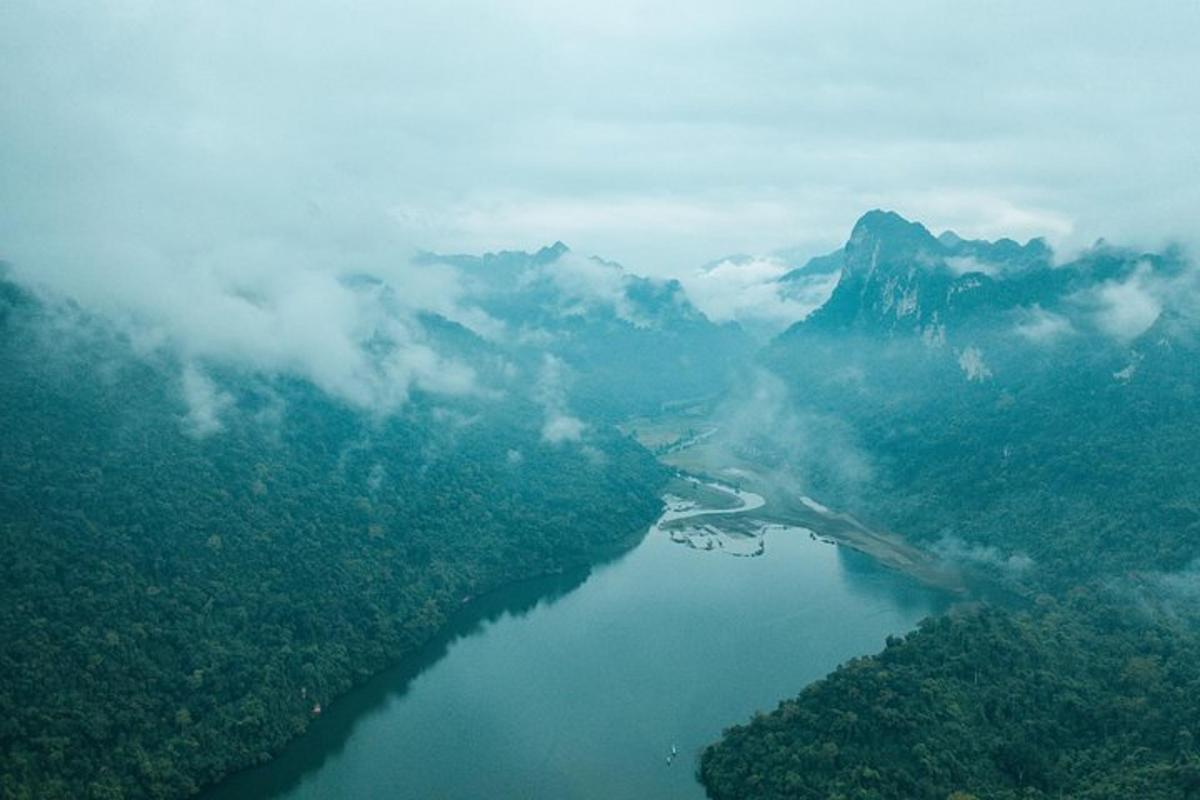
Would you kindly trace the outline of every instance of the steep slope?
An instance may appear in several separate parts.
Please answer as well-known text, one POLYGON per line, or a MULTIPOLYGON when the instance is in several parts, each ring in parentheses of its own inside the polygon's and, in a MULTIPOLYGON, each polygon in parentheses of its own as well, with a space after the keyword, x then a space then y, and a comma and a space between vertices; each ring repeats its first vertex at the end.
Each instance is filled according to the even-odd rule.
POLYGON ((550 354, 564 363, 573 401, 585 413, 611 420, 660 412, 664 404, 717 394, 726 389, 743 362, 752 355, 753 343, 736 324, 715 325, 696 309, 677 280, 656 281, 634 275, 612 262, 578 256, 560 242, 531 254, 509 251, 481 256, 425 254, 422 263, 451 265, 463 273, 473 302, 504 326, 503 339, 513 359, 530 365, 550 354))
POLYGON ((1042 243, 968 242, 878 211, 862 218, 846 246, 843 277, 826 307, 777 338, 762 359, 788 385, 794 409, 848 428, 866 468, 851 482, 815 464, 788 464, 806 476, 816 492, 989 577, 1030 601, 1022 612, 986 607, 930 621, 875 656, 853 661, 770 713, 730 730, 702 756, 701 777, 713 798, 951 798, 1200 798, 1200 753, 1195 746, 1198 628, 1194 566, 1200 556, 1200 347, 1200 297, 1194 272, 1180 253, 1144 254, 1100 244, 1065 265, 1053 265, 1042 243))
POLYGON ((852 661, 774 711, 728 731, 724 740, 704 753, 700 772, 713 800, 839 797, 856 800, 1003 800, 1057 798, 1184 800, 1200 796, 1200 756, 1193 727, 1200 710, 1200 646, 1192 634, 1084 593, 1062 607, 1048 601, 1034 613, 1017 615, 988 608, 925 621, 918 632, 890 641, 879 655, 852 661))
MULTIPOLYGON (((201 431, 189 422, 179 383, 180 365, 167 355, 135 355, 120 333, 69 308, 62 315, 0 279, 0 543, 0 765, 0 797, 181 798, 232 770, 258 762, 306 727, 314 708, 424 642, 465 599, 510 581, 582 565, 635 541, 660 508, 656 493, 665 473, 642 448, 600 425, 588 425, 579 442, 549 443, 543 434, 543 409, 515 396, 440 397, 417 391, 400 411, 384 417, 356 412, 302 381, 213 369, 223 411, 220 430, 201 431)), ((461 328, 445 322, 437 335, 486 352, 488 347, 461 328)))
POLYGON ((1053 266, 1043 243, 969 242, 953 237, 934 238, 924 227, 891 213, 871 212, 858 221, 848 243, 842 279, 825 306, 775 340, 762 359, 789 384, 796 405, 838 418, 854 429, 874 468, 873 480, 851 486, 826 483, 819 491, 855 504, 879 524, 956 552, 973 551, 1005 565, 1014 557, 1049 577, 1134 568, 1178 569, 1200 553, 1200 515, 1193 488, 1200 484, 1200 465, 1187 455, 1200 443, 1200 412, 1181 400, 1200 388, 1200 373, 1192 346, 1198 318, 1187 304, 1165 310, 1157 324, 1131 340, 1110 331, 1113 319, 1129 316, 1118 302, 1128 294, 1147 305, 1189 286, 1179 254, 1143 254, 1100 245, 1069 264, 1053 266), (990 271, 955 274, 951 260, 970 257, 990 271))

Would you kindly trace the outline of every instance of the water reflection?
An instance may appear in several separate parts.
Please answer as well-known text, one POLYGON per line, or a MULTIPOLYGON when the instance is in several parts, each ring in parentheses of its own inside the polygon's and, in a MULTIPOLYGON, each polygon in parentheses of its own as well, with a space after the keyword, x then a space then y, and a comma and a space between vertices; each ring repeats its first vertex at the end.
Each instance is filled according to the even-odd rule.
POLYGON ((923 592, 914 592, 911 581, 893 570, 883 567, 872 558, 849 547, 840 545, 836 547, 837 561, 844 579, 844 587, 862 602, 889 608, 895 608, 907 613, 924 609, 928 613, 935 613, 944 610, 953 601, 947 596, 941 598, 934 608, 930 608, 929 595, 923 592))
POLYGON ((697 755, 727 727, 792 695, 850 657, 880 650, 887 635, 906 632, 921 618, 944 607, 949 599, 858 553, 814 540, 800 530, 770 532, 763 557, 731 558, 674 544, 666 531, 652 531, 636 549, 604 566, 520 585, 473 603, 446 632, 414 657, 336 702, 311 731, 266 767, 240 774, 207 795, 207 800, 321 800, 344 797, 441 798, 514 797, 561 800, 592 798, 704 798, 693 772, 697 755), (672 746, 678 746, 678 758, 667 762, 672 746))
POLYGON ((416 678, 443 659, 455 642, 481 633, 490 625, 506 617, 520 618, 540 606, 549 607, 585 583, 593 570, 587 567, 517 583, 475 599, 458 611, 445 628, 416 652, 393 667, 383 671, 326 708, 322 716, 311 724, 307 733, 287 745, 277 758, 267 765, 238 773, 201 794, 201 800, 233 800, 285 796, 302 782, 305 777, 320 770, 327 760, 342 753, 356 728, 408 694, 416 678))

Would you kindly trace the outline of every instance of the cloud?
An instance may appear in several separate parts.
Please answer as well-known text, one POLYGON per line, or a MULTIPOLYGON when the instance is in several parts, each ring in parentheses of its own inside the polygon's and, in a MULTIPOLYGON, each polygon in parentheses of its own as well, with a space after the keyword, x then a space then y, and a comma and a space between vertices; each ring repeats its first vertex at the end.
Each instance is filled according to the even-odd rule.
POLYGON ((222 414, 235 403, 231 394, 219 389, 207 375, 194 364, 187 364, 183 370, 181 378, 182 395, 189 410, 183 420, 184 431, 195 438, 204 438, 222 430, 224 426, 221 420, 222 414))
POLYGON ((548 281, 558 289, 567 304, 561 311, 570 313, 576 310, 585 311, 595 306, 608 307, 619 317, 634 324, 644 325, 645 321, 639 319, 626 293, 626 287, 629 279, 625 271, 618 265, 595 258, 584 257, 571 252, 565 252, 550 263, 533 267, 521 277, 523 282, 548 281))
POLYGON ((817 475, 824 482, 821 488, 840 491, 842 500, 852 496, 875 476, 876 468, 869 454, 859 445, 856 432, 839 418, 805 408, 801 396, 791 394, 786 383, 773 374, 761 369, 752 369, 713 414, 711 420, 717 430, 694 455, 707 460, 702 467, 717 475, 732 464, 751 462, 769 466, 769 473, 758 477, 785 491, 799 495, 809 491, 817 475))
MULTIPOLYGON (((911 218, 928 223, 929 227, 952 230, 965 238, 993 240, 1004 237, 1023 240, 1043 235, 1053 241, 1073 241, 1076 224, 1067 213, 1040 207, 979 188, 964 187, 900 192, 898 207, 905 209, 911 218)), ((992 266, 974 259, 959 259, 958 268, 964 271, 977 271, 992 274, 992 266)))
POLYGON ((559 444, 567 442, 576 442, 580 440, 585 426, 581 420, 567 415, 557 414, 548 417, 542 429, 542 439, 551 444, 559 444))
POLYGON ((1040 344, 1050 343, 1075 332, 1073 324, 1067 317, 1046 310, 1035 304, 1031 308, 1020 311, 1014 329, 1016 334, 1029 341, 1040 344))
POLYGON ((566 365, 560 358, 544 353, 541 367, 533 391, 534 399, 541 404, 545 412, 545 418, 542 430, 542 440, 550 444, 557 445, 580 440, 586 428, 583 422, 566 412, 566 365))
POLYGON ((970 273, 980 273, 991 276, 999 272, 999 266, 978 259, 972 256, 955 256, 944 259, 947 267, 956 275, 962 275, 970 273))
POLYGON ((435 271, 389 270, 401 283, 397 289, 378 281, 350 281, 331 270, 297 264, 287 250, 266 245, 236 249, 175 264, 155 256, 127 261, 123 273, 106 274, 104 259, 30 274, 27 264, 16 264, 16 276, 53 294, 62 293, 118 324, 142 351, 169 349, 190 363, 220 364, 259 374, 289 374, 308 379, 323 391, 355 407, 385 413, 401 406, 414 388, 452 396, 479 392, 473 369, 451 356, 439 353, 417 317, 427 304, 453 315, 456 292, 448 290, 446 274, 435 271))
POLYGON ((984 382, 992 377, 992 372, 984 360, 981 350, 974 346, 968 346, 961 351, 958 358, 958 364, 969 381, 984 382))
POLYGON ((1087 294, 1086 301, 1093 306, 1093 317, 1102 331, 1120 341, 1127 341, 1137 337, 1148 329, 1160 315, 1163 307, 1162 291, 1165 287, 1153 275, 1149 265, 1143 264, 1124 281, 1108 281, 1087 294))
POLYGON ((839 278, 837 273, 812 276, 781 284, 778 280, 794 266, 777 257, 730 258, 682 276, 681 280, 692 302, 711 319, 717 322, 735 321, 762 325, 772 334, 803 319, 829 297, 839 278))
POLYGON ((933 550, 941 558, 951 561, 990 566, 1013 572, 1023 572, 1031 568, 1035 562, 1025 553, 1004 553, 994 546, 972 543, 952 535, 944 535, 934 545, 933 550))
POLYGON ((398 248, 468 251, 534 247, 560 237, 647 274, 681 276, 723 252, 767 253, 791 244, 828 252, 865 208, 890 207, 965 235, 1049 236, 1057 244, 1109 238, 1148 240, 1190 235, 1189 209, 1200 205, 1200 155, 1190 139, 1200 120, 1200 87, 1173 78, 1197 72, 1200 11, 1190 4, 1155 4, 1132 13, 1118 2, 1015 3, 980 26, 972 9, 945 1, 841 7, 771 1, 742 6, 699 0, 683 20, 669 8, 631 0, 562 9, 548 2, 365 3, 352 14, 324 0, 254 7, 218 0, 179 0, 168 7, 131 0, 103 0, 80 7, 58 3, 6 3, 0 9, 0 208, 0 255, 39 272, 67 259, 102 261, 108 275, 122 274, 130 261, 154 253, 172 262, 265 240, 350 271, 377 264, 398 248))

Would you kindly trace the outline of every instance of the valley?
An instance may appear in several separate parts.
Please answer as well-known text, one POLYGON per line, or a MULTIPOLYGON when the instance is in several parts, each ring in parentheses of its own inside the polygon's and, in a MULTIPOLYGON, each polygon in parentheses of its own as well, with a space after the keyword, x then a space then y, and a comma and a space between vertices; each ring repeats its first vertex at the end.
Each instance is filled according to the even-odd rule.
MULTIPOLYGON (((690 415, 680 416, 659 417, 648 429, 645 420, 629 423, 625 428, 637 431, 639 440, 650 449, 658 438, 676 444, 660 456, 661 461, 687 475, 701 475, 728 482, 743 491, 757 493, 763 498, 763 506, 755 509, 754 518, 764 523, 809 529, 831 540, 869 556, 880 564, 900 571, 927 585, 951 592, 966 593, 967 585, 961 566, 915 546, 899 534, 872 529, 847 512, 831 509, 804 494, 800 486, 780 482, 762 465, 737 456, 722 438, 719 424, 690 415), (709 434, 700 438, 693 433, 698 429, 709 434), (644 441, 640 431, 654 431, 644 441)), ((693 496, 698 481, 678 478, 667 486, 669 491, 687 499, 693 496)))
MULTIPOLYGON (((0 278, 0 412, 12 434, 0 460, 5 542, 15 557, 3 565, 7 748, 4 793, 20 795, 325 799, 349 792, 474 797, 488 784, 527 797, 754 795, 763 784, 784 798, 799 785, 862 792, 895 755, 872 745, 884 722, 825 741, 843 700, 898 652, 913 685, 941 669, 935 655, 960 640, 968 663, 991 638, 1017 672, 1032 658, 1057 659, 1056 679, 1079 682, 1118 720, 1143 691, 1165 692, 1157 668, 1122 662, 1113 674, 1147 674, 1141 682, 1112 684, 1088 672, 1081 643, 1142 653, 1189 685, 1194 670, 1159 644, 1192 645, 1192 622, 1192 605, 1175 589, 1197 551, 1196 373, 1194 316, 1173 306, 1132 341, 1068 335, 1031 341, 1027 327, 1050 314, 1076 332, 1100 323, 1080 297, 1124 281, 1184 281, 1180 260, 1106 247, 1053 267, 1043 246, 934 237, 921 225, 877 210, 862 216, 842 250, 813 260, 823 281, 834 263, 841 275, 819 310, 764 343, 695 309, 679 283, 638 278, 612 262, 575 256, 566 246, 475 256, 424 256, 424 265, 462 271, 474 310, 508 333, 484 335, 446 315, 409 315, 385 280, 353 275, 339 289, 377 318, 351 372, 290 378, 248 363, 179 358, 171 349, 146 352, 127 328, 45 292, 0 278), (1096 630, 1126 596, 1149 615, 1144 629, 1096 630), (397 373, 412 336, 441 352, 428 373, 397 373), (945 262, 991 258, 990 274, 954 275, 945 262), (74 614, 104 607, 105 625, 74 625, 74 614), (805 785, 784 764, 807 763, 805 785), (402 398, 392 393, 399 374, 411 381, 402 398), (1076 643, 1055 653, 1058 633, 1076 643)), ((897 775, 887 798, 983 785, 1000 794, 1082 785, 1083 777, 995 743, 968 753, 941 721, 895 732, 913 748, 938 740, 953 753, 937 775, 897 775)), ((971 685, 986 678, 968 724, 993 731, 1004 676, 972 668, 971 685)), ((1147 776, 1166 763, 1165 718, 1138 722, 1154 741, 1147 776)), ((1118 746, 1071 732, 1072 758, 1089 759, 1118 746)), ((951 706, 962 672, 939 684, 951 706)), ((1186 780, 1177 764, 1158 782, 1186 780)))
POLYGON ((0 12, 0 800, 1200 800, 1200 225, 1200 81, 1200 2, 1182 2, 656 3, 643 0, 276 3, 16 0, 0 12))
MULTIPOLYGON (((266 766, 240 774, 201 796, 206 800, 329 800, 351 794, 369 795, 386 786, 390 797, 468 799, 488 793, 537 799, 680 797, 702 799, 706 794, 695 778, 699 755, 730 720, 755 712, 859 651, 878 648, 886 636, 910 629, 920 617, 947 607, 951 597, 852 551, 819 542, 802 529, 772 525, 763 555, 744 559, 680 546, 670 539, 671 524, 705 521, 736 528, 741 517, 764 511, 750 492, 700 485, 689 508, 665 512, 633 550, 584 574, 511 586, 470 603, 430 648, 335 702, 305 735, 266 766)), ((666 492, 692 492, 688 481, 667 486, 666 492)))

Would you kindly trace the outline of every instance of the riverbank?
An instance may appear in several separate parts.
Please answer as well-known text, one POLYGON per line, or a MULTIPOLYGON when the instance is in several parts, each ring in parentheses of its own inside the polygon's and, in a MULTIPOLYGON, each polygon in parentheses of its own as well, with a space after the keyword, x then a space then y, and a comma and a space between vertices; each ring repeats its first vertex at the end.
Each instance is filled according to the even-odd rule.
POLYGON ((710 486, 714 483, 760 495, 766 499, 763 507, 755 510, 753 518, 765 523, 810 529, 822 538, 864 554, 886 567, 903 573, 928 586, 960 595, 966 593, 968 580, 959 567, 912 543, 900 534, 873 528, 847 513, 826 507, 818 501, 792 489, 782 487, 763 468, 713 436, 686 438, 687 431, 720 429, 704 409, 693 409, 690 413, 653 419, 633 420, 620 427, 627 433, 634 434, 645 446, 652 447, 666 441, 687 441, 686 445, 659 454, 659 462, 678 471, 678 477, 667 485, 666 492, 683 496, 682 487, 695 486, 709 493, 702 504, 715 509, 725 507, 736 500, 712 496, 719 493, 710 486))
MULTIPOLYGON (((629 517, 641 516, 636 522, 612 527, 610 536, 582 545, 568 540, 573 528, 562 528, 562 547, 522 563, 498 563, 431 596, 422 611, 422 627, 412 629, 402 646, 393 647, 386 657, 360 662, 353 679, 318 697, 306 691, 310 704, 286 738, 268 744, 252 761, 227 771, 214 781, 205 782, 188 795, 210 800, 227 797, 259 797, 257 790, 246 796, 239 787, 256 782, 254 777, 280 759, 304 761, 326 746, 313 741, 315 735, 327 743, 330 738, 348 738, 354 722, 382 699, 378 686, 394 682, 399 674, 414 677, 438 661, 453 641, 473 634, 480 626, 508 614, 523 614, 543 602, 551 602, 583 584, 592 572, 619 559, 641 544, 654 520, 663 513, 661 505, 644 516, 633 515, 627 507, 622 512, 629 517)), ((471 563, 463 551, 463 564, 471 563)))
POLYGON ((899 535, 872 529, 848 514, 836 511, 802 494, 793 494, 770 486, 750 470, 735 467, 730 474, 720 477, 681 474, 666 486, 667 493, 683 498, 696 497, 698 492, 705 492, 704 511, 667 512, 660 524, 669 524, 681 519, 688 519, 693 523, 701 523, 711 516, 718 526, 744 528, 747 532, 757 525, 776 525, 811 530, 819 539, 827 540, 865 554, 884 566, 901 572, 928 586, 957 594, 966 594, 966 580, 958 568, 908 542, 899 535), (747 500, 751 501, 740 507, 735 504, 747 500), (729 518, 736 515, 737 522, 729 518))
MULTIPOLYGON (((245 773, 205 800, 312 800, 384 794, 404 800, 432 797, 462 800, 483 796, 524 797, 533 800, 584 800, 600 796, 621 800, 655 797, 703 800, 704 790, 695 779, 696 758, 730 723, 767 708, 851 658, 878 649, 887 636, 908 632, 921 618, 941 611, 954 600, 854 551, 821 543, 799 530, 767 531, 767 553, 757 558, 730 558, 681 546, 654 529, 630 552, 583 575, 564 576, 545 591, 538 585, 505 589, 462 606, 462 627, 410 661, 332 706, 297 745, 260 770, 245 773), (678 745, 678 758, 667 764, 672 745, 678 745), (493 606, 479 620, 479 603, 493 606)), ((697 491, 713 502, 676 510, 697 512, 677 523, 710 522, 732 529, 760 525, 752 497, 701 484, 697 491)))

